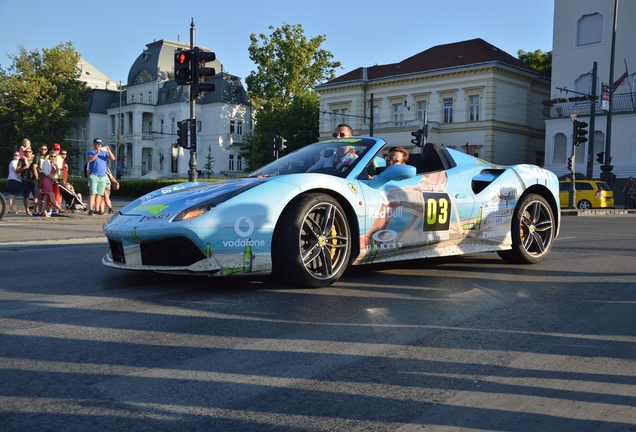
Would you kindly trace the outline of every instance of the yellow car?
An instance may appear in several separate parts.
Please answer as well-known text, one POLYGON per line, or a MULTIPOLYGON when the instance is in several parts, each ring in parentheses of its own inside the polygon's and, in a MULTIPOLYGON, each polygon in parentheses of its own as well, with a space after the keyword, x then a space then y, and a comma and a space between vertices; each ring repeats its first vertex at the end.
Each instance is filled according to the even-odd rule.
MULTIPOLYGON (((614 208, 614 195, 612 189, 606 182, 598 180, 575 180, 576 188, 575 203, 575 207, 579 209, 604 208, 614 208)), ((568 208, 570 198, 569 193, 572 189, 572 184, 571 180, 565 180, 559 182, 560 195, 559 193, 561 208, 568 208)))

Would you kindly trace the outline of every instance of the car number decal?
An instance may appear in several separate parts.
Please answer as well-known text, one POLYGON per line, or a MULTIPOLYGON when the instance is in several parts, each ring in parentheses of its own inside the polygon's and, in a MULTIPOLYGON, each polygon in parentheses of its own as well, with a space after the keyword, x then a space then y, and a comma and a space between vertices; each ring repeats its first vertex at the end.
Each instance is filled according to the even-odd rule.
POLYGON ((445 231, 449 230, 450 226, 451 201, 449 195, 445 193, 432 193, 426 192, 422 194, 424 206, 423 207, 424 212, 423 217, 423 232, 440 231, 445 231))

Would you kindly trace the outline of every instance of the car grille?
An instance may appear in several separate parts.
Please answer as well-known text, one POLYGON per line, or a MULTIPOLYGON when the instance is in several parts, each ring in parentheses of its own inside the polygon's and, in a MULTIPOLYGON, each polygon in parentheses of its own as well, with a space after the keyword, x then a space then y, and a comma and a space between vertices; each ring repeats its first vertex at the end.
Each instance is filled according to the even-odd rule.
MULTIPOLYGON (((143 242, 139 245, 141 254, 142 265, 153 266, 188 266, 204 259, 205 255, 192 241, 184 237, 177 237, 157 241, 143 242)), ((109 242, 112 256, 114 262, 125 263, 125 256, 122 243, 111 239, 109 242)))

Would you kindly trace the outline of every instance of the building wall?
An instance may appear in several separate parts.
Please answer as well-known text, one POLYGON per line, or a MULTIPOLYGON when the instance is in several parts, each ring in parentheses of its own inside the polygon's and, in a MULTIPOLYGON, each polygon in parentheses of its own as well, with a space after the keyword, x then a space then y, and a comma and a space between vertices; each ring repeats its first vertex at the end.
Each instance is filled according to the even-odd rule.
MULTIPOLYGON (((591 72, 595 61, 598 67, 596 94, 601 94, 601 83, 610 81, 610 64, 615 0, 555 0, 553 39, 553 62, 551 99, 581 96, 561 89, 566 89, 591 94, 591 72), (597 40, 591 43, 582 43, 596 38, 579 34, 581 20, 598 14, 601 26, 597 40)), ((625 61, 628 66, 629 76, 615 92, 615 101, 623 94, 636 102, 635 84, 636 70, 636 27, 632 24, 636 18, 636 2, 619 0, 615 45, 614 82, 625 72, 625 61)), ((616 106, 612 114, 611 137, 611 152, 613 171, 619 178, 626 178, 636 174, 636 128, 636 114, 628 105, 625 110, 616 106)), ((559 175, 568 174, 566 158, 572 155, 572 123, 568 114, 578 111, 574 104, 559 117, 553 110, 551 114, 555 116, 546 118, 545 152, 546 156, 546 167, 559 175), (567 145, 562 148, 555 145, 555 136, 567 136, 567 145), (554 151, 565 152, 554 158, 554 151)), ((601 151, 598 140, 607 136, 607 114, 598 108, 595 120, 595 129, 598 135, 593 150, 593 177, 598 178, 601 172, 600 165, 596 161, 596 152, 601 151)), ((586 175, 589 142, 577 148, 576 171, 586 175)), ((577 117, 590 124, 589 109, 577 117)))
POLYGON ((541 101, 550 96, 547 80, 535 81, 536 76, 506 66, 490 64, 445 72, 393 77, 369 82, 358 81, 319 87, 321 117, 320 130, 322 139, 330 138, 335 124, 343 122, 352 126, 355 134, 366 135, 370 134, 370 116, 371 94, 378 114, 374 121, 374 135, 384 138, 390 146, 401 145, 413 151, 411 132, 422 127, 423 121, 418 118, 418 102, 425 101, 427 105, 429 132, 427 141, 459 149, 467 149, 467 145, 474 145, 478 156, 496 163, 510 164, 536 161, 536 153, 543 153, 545 138, 541 101), (470 120, 470 96, 479 97, 478 120, 470 120), (452 122, 444 123, 444 99, 452 99, 453 117, 452 122), (393 121, 393 104, 402 104, 402 121, 393 121), (349 116, 334 115, 335 110, 340 113, 342 109, 348 109, 349 116))

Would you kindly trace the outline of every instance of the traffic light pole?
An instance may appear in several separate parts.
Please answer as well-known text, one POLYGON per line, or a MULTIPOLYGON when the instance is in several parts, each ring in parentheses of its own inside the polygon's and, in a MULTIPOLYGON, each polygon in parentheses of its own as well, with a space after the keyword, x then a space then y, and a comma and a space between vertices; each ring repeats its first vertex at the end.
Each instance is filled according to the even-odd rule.
MULTIPOLYGON (((198 178, 197 165, 197 139, 196 132, 197 134, 196 125, 196 100, 193 94, 194 83, 192 83, 190 89, 189 101, 190 103, 190 154, 188 178, 190 182, 196 182, 198 178)), ((195 28, 193 18, 192 18, 190 30, 190 48, 191 52, 194 52, 195 42, 195 28)), ((192 63, 192 71, 197 66, 192 63)))

